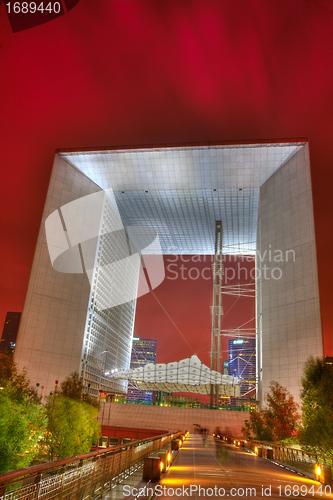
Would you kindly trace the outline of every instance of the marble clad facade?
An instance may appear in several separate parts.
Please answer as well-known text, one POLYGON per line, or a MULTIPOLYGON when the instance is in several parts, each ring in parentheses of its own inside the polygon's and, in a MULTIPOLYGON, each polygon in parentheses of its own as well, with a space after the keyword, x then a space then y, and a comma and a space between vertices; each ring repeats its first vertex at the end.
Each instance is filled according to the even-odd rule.
MULTIPOLYGON (((224 144, 106 149, 95 151, 60 151, 56 153, 17 341, 15 358, 19 368, 26 367, 32 384, 44 385, 44 395, 54 389, 55 379, 60 381, 76 369, 84 377, 88 392, 96 396, 99 390, 117 393, 126 393, 126 382, 111 380, 104 374, 116 369, 123 370, 129 368, 135 313, 135 299, 102 311, 95 307, 96 294, 102 294, 108 277, 100 267, 91 285, 85 273, 64 273, 54 270, 51 264, 45 233, 45 221, 50 214, 67 204, 85 196, 112 188, 123 226, 147 226, 157 231, 163 254, 214 254, 215 220, 221 220, 223 229, 223 254, 256 254, 257 360, 258 397, 263 401, 271 380, 275 380, 288 388, 298 400, 303 366, 309 355, 319 356, 323 354, 308 142, 304 140, 264 143, 224 144)), ((103 245, 102 238, 96 248, 96 260, 103 245)), ((117 249, 103 248, 111 255, 117 249)), ((121 283, 121 276, 115 277, 121 283)))

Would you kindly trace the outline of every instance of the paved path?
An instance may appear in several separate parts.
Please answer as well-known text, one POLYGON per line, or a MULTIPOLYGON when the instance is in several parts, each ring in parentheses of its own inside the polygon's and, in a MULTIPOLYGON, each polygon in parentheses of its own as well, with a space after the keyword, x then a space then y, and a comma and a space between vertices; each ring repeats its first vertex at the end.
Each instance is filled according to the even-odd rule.
POLYGON ((164 499, 176 497, 185 498, 223 498, 261 499, 267 497, 275 499, 284 498, 332 498, 329 487, 325 488, 322 484, 322 495, 320 495, 320 483, 294 473, 242 449, 216 441, 210 436, 204 445, 200 435, 191 434, 185 442, 173 464, 164 476, 160 483, 161 495, 156 489, 156 498, 164 499))

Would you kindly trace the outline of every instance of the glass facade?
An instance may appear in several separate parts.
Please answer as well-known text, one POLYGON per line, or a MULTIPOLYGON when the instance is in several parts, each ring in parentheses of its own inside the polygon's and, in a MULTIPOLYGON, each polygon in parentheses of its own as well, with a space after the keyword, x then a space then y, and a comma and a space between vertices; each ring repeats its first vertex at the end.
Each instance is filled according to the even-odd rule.
POLYGON ((229 359, 228 368, 229 374, 240 378, 240 391, 241 397, 245 396, 256 388, 256 338, 237 338, 229 340, 229 359))
POLYGON ((101 234, 96 243, 95 258, 91 281, 91 290, 82 357, 81 372, 87 391, 94 396, 101 392, 122 393, 126 392, 127 382, 110 379, 109 374, 124 367, 129 365, 130 361, 135 312, 136 300, 129 301, 112 307, 106 307, 113 301, 121 301, 121 297, 136 296, 138 286, 140 263, 140 259, 130 261, 126 259, 134 252, 133 243, 129 238, 126 229, 114 231, 120 215, 112 192, 105 196, 103 214, 101 222, 101 234), (116 264, 126 261, 127 273, 125 277, 123 267, 116 264))
MULTIPOLYGON (((137 368, 145 365, 149 363, 155 364, 156 353, 156 349, 157 341, 153 339, 140 338, 134 337, 133 339, 131 359, 130 368, 137 368)), ((140 391, 134 385, 128 385, 127 400, 130 401, 150 403, 152 402, 153 395, 153 391, 145 390, 140 391)))
POLYGON ((7 312, 1 340, 0 345, 0 351, 5 352, 14 352, 19 325, 21 316, 21 312, 7 312))

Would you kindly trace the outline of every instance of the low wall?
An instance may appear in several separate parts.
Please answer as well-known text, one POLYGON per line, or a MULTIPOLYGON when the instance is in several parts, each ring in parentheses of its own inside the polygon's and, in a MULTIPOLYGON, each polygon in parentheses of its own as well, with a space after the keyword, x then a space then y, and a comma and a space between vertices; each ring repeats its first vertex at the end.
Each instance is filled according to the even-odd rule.
POLYGON ((193 433, 197 424, 208 429, 212 433, 218 426, 223 433, 237 436, 241 436, 241 428, 244 424, 244 421, 249 418, 249 413, 240 411, 199 409, 191 408, 168 407, 115 403, 101 403, 99 418, 101 425, 153 429, 166 429, 170 431, 181 430, 187 430, 193 433))

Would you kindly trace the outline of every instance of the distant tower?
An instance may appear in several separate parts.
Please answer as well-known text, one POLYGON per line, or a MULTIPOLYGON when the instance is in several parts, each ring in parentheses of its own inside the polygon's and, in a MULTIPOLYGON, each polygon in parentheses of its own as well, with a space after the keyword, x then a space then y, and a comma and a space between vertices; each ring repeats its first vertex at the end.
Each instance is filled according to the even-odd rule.
POLYGON ((240 378, 240 389, 241 395, 247 395, 250 391, 255 390, 256 386, 256 339, 254 338, 236 338, 229 340, 229 366, 228 364, 229 374, 240 378))
MULTIPOLYGON (((131 362, 130 367, 134 369, 145 365, 149 363, 155 364, 156 353, 156 349, 157 341, 154 339, 149 339, 143 338, 133 337, 132 351, 131 358, 131 362)), ((128 386, 127 399, 129 401, 144 402, 149 403, 152 401, 153 391, 143 390, 145 391, 140 391, 131 385, 128 386)))
POLYGON ((5 352, 14 352, 19 325, 21 316, 21 312, 7 312, 1 340, 0 347, 0 351, 5 352))

